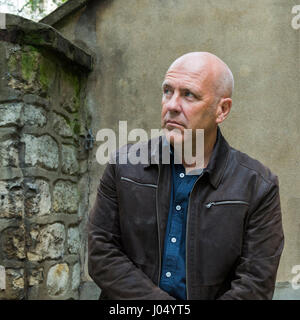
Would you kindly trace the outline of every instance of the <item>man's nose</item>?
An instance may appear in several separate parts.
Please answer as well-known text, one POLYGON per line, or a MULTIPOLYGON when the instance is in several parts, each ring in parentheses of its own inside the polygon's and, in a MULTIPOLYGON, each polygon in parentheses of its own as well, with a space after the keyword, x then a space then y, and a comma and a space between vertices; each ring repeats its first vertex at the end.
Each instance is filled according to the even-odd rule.
POLYGON ((177 112, 177 113, 181 111, 181 99, 180 94, 174 92, 174 93, 167 103, 166 106, 169 112, 177 112))

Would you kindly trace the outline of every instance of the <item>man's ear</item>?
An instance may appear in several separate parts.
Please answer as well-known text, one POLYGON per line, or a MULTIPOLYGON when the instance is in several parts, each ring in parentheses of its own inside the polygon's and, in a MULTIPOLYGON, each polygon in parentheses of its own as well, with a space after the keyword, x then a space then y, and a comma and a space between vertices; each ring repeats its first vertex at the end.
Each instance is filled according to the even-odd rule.
POLYGON ((216 115, 217 115, 216 119, 216 123, 218 124, 223 122, 227 117, 231 109, 232 103, 232 99, 230 98, 222 98, 219 103, 217 107, 217 111, 216 115))

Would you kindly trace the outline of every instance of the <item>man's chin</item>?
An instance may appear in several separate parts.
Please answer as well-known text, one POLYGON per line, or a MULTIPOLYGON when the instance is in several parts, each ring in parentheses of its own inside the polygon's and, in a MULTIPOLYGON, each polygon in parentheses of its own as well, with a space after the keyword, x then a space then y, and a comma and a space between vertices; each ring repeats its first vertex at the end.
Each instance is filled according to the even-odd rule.
POLYGON ((177 129, 171 130, 167 130, 169 129, 164 128, 164 133, 167 140, 170 144, 174 146, 175 145, 182 144, 183 140, 183 135, 181 131, 177 129))

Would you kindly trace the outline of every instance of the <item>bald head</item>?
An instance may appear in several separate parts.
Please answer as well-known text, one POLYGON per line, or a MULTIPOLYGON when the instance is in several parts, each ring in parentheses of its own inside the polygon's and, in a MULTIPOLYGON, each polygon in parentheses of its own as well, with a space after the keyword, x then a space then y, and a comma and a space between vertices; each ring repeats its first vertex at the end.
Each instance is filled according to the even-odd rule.
POLYGON ((217 99, 224 98, 231 98, 234 86, 234 80, 233 75, 226 63, 216 56, 210 53, 206 52, 192 52, 184 55, 175 60, 171 65, 168 70, 177 69, 187 70, 196 74, 200 75, 204 81, 209 81, 211 86, 215 92, 216 97, 217 99))

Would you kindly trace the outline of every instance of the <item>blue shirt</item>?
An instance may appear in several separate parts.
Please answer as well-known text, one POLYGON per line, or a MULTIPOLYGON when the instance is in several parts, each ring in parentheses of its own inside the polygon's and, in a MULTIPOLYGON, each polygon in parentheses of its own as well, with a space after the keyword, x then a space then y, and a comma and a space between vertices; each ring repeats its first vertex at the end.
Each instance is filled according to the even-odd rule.
POLYGON ((171 163, 172 173, 172 185, 170 205, 167 228, 165 238, 164 252, 162 262, 162 269, 160 283, 160 288, 176 298, 182 300, 186 300, 186 225, 189 196, 194 184, 199 176, 200 175, 186 175, 184 166, 180 164, 174 164, 173 160, 171 163))

